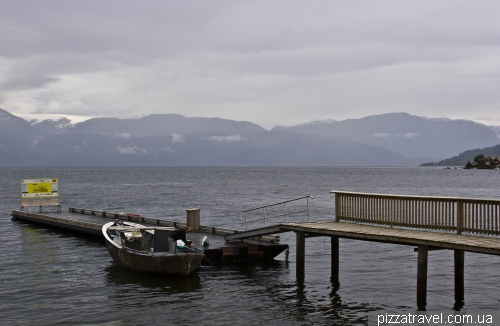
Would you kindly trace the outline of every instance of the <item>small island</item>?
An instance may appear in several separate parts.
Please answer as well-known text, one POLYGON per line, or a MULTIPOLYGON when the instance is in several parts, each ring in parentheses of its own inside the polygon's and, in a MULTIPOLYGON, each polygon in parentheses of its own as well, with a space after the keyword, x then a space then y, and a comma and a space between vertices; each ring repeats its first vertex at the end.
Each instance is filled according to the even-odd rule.
POLYGON ((420 164, 419 166, 442 166, 447 167, 451 166, 456 167, 462 167, 466 169, 500 169, 500 144, 495 146, 481 149, 477 149, 465 151, 454 157, 442 160, 438 162, 433 162, 420 164))
POLYGON ((493 157, 489 156, 485 158, 483 154, 478 154, 480 155, 475 156, 473 164, 469 161, 464 168, 465 169, 500 169, 500 157, 495 156, 493 157))

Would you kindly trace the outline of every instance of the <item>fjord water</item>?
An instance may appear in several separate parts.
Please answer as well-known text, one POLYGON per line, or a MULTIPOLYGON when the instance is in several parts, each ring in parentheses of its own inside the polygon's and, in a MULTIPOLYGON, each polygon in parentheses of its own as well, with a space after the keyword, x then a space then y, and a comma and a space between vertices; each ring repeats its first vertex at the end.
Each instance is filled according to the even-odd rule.
MULTIPOLYGON (((282 254, 272 262, 210 267, 187 277, 172 277, 143 275, 119 268, 112 261, 102 240, 87 237, 46 227, 11 220, 10 213, 20 205, 20 179, 37 178, 58 178, 63 208, 74 207, 141 214, 148 217, 184 221, 186 208, 201 208, 202 224, 239 229, 245 229, 243 210, 311 194, 311 220, 317 221, 333 219, 333 199, 330 190, 416 195, 449 196, 500 199, 500 172, 493 170, 472 170, 412 167, 397 168, 307 167, 209 167, 204 168, 160 167, 150 168, 0 168, 3 190, 0 194, 0 212, 2 220, 0 249, 0 325, 155 325, 175 323, 179 325, 252 325, 265 324, 330 325, 334 324, 363 325, 367 323, 367 312, 379 310, 401 310, 409 312, 416 310, 416 278, 417 256, 413 247, 340 239, 340 285, 338 289, 330 282, 330 240, 322 237, 306 239, 306 275, 303 283, 295 280, 295 234, 281 234, 281 242, 290 245, 289 263, 282 254)), ((472 310, 500 310, 500 287, 498 280, 500 257, 480 254, 465 253, 465 308, 472 310)), ((453 267, 453 252, 444 250, 429 252, 427 309, 432 310, 451 310, 454 302, 453 267)))

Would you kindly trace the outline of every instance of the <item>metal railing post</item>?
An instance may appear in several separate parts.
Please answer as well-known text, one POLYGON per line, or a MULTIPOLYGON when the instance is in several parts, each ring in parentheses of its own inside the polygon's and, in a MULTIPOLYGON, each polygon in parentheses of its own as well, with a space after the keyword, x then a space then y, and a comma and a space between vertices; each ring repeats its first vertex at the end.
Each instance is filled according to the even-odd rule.
POLYGON ((264 212, 264 225, 267 226, 266 213, 266 208, 263 208, 264 212))
POLYGON ((247 212, 245 212, 245 221, 246 231, 248 231, 248 223, 247 216, 247 212))
POLYGON ((309 196, 305 197, 307 198, 307 204, 308 218, 308 222, 310 222, 310 211, 309 200, 309 196))
POLYGON ((286 207, 286 203, 284 203, 284 208, 285 222, 287 222, 287 214, 286 207))

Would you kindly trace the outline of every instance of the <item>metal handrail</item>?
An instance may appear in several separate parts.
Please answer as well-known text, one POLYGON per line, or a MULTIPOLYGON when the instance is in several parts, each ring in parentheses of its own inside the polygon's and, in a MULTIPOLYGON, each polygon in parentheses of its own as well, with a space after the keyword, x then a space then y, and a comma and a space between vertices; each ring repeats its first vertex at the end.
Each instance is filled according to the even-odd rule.
POLYGON ((295 201, 306 198, 310 198, 313 199, 313 196, 309 195, 298 198, 289 200, 277 203, 271 204, 268 205, 255 208, 254 208, 247 210, 241 211, 243 212, 247 212, 255 210, 269 207, 278 205, 283 204, 290 202, 295 201))
POLYGON ((248 223, 257 221, 264 220, 264 225, 267 226, 267 220, 279 217, 285 217, 285 222, 289 221, 288 220, 288 216, 303 212, 308 212, 308 221, 310 221, 310 213, 309 198, 314 199, 311 195, 301 197, 277 203, 267 205, 242 211, 245 215, 245 222, 246 230, 248 230, 248 223), (286 204, 290 202, 296 201, 302 199, 307 199, 307 209, 298 211, 291 212, 287 212, 286 208, 286 204), (267 218, 266 208, 274 206, 280 205, 283 204, 284 214, 280 215, 275 215, 267 218), (263 209, 264 218, 260 219, 248 220, 247 213, 253 211, 258 210, 263 209))

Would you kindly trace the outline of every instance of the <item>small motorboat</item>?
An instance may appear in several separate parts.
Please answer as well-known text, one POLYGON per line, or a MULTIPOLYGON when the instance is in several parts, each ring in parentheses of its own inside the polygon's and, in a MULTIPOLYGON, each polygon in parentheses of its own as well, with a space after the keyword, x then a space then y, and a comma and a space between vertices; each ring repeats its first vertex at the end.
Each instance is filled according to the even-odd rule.
POLYGON ((142 272, 167 274, 176 275, 188 275, 197 269, 204 256, 203 251, 195 248, 186 248, 181 250, 177 250, 177 244, 173 241, 169 241, 169 237, 176 229, 172 227, 148 227, 138 224, 125 221, 119 223, 115 222, 108 223, 103 226, 102 230, 108 250, 113 260, 118 264, 123 267, 142 272))

